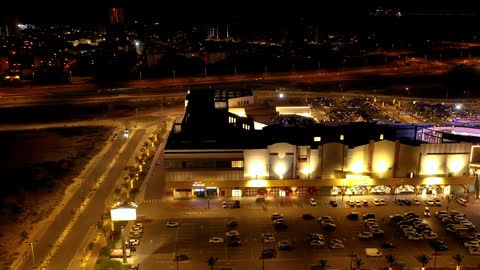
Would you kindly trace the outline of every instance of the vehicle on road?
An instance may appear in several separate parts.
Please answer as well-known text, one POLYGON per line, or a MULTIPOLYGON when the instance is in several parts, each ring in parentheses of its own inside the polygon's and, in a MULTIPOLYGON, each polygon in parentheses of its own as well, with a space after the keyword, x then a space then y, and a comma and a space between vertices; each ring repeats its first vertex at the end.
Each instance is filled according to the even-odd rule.
POLYGON ((338 205, 338 203, 336 201, 332 200, 328 203, 333 207, 337 207, 338 205))
POLYGON ((317 203, 315 199, 314 198, 310 198, 309 201, 310 205, 313 206, 317 206, 317 203))
POLYGON ((430 217, 431 213, 429 207, 425 207, 424 212, 424 216, 426 217, 430 217))
POLYGON ((415 199, 412 199, 414 204, 416 205, 420 205, 420 201, 418 199, 414 198, 415 199))
POLYGON ((222 207, 224 208, 228 208, 228 203, 226 201, 222 201, 222 207))

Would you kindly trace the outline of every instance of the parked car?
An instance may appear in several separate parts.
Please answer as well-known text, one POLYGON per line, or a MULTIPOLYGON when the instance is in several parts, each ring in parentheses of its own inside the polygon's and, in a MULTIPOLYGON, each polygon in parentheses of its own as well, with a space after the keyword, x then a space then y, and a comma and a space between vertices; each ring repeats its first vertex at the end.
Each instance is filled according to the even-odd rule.
POLYGON ((393 243, 389 242, 383 242, 382 244, 382 248, 386 249, 395 248, 395 245, 393 243))
POLYGON ((329 202, 332 207, 337 207, 338 205, 336 201, 332 200, 329 202))
POLYGON ((352 212, 348 214, 347 217, 349 219, 353 220, 357 220, 359 219, 359 215, 361 215, 357 212, 352 212))
POLYGON ((178 227, 179 225, 179 223, 175 221, 168 221, 166 224, 167 227, 178 227))
POLYGON ((263 259, 275 258, 277 253, 276 249, 270 248, 266 249, 264 249, 261 254, 260 258, 263 259))
POLYGON ((220 237, 212 237, 209 239, 209 243, 217 244, 218 243, 223 243, 224 241, 224 239, 220 237))
POLYGON ((311 214, 303 214, 302 217, 304 220, 312 220, 316 218, 311 214))
POLYGON ((313 206, 317 206, 317 203, 315 199, 314 198, 310 198, 309 201, 310 205, 313 206))
POLYGON ((227 246, 230 247, 239 247, 241 246, 241 242, 237 240, 232 241, 228 242, 227 246))

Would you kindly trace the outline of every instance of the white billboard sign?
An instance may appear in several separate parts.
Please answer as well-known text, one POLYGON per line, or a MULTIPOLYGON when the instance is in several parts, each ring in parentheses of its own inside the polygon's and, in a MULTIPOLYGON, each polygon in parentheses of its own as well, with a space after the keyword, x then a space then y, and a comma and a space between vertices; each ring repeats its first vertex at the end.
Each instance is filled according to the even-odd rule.
POLYGON ((115 209, 111 209, 111 220, 114 221, 125 221, 136 220, 136 208, 113 208, 115 209))

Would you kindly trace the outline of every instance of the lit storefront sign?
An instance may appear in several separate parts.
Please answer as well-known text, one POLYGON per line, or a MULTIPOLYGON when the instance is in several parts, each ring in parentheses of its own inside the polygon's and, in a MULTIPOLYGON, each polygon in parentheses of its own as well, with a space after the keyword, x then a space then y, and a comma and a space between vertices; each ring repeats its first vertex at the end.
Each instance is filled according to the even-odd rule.
POLYGON ((346 181, 345 182, 347 186, 358 186, 369 185, 373 185, 373 178, 372 180, 369 176, 361 175, 357 175, 347 174, 345 179, 346 181))
POLYGON ((205 183, 201 182, 196 182, 196 181, 191 185, 194 187, 205 187, 205 183))

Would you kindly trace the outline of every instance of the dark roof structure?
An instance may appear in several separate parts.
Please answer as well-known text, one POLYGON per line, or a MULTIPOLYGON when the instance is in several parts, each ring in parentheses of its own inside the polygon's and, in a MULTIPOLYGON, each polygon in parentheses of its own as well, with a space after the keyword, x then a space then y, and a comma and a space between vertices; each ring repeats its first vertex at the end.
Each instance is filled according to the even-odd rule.
POLYGON ((225 108, 219 109, 214 106, 216 98, 225 98, 228 94, 217 96, 218 93, 230 93, 209 89, 189 91, 187 96, 188 104, 186 108, 185 116, 181 124, 176 124, 173 129, 166 145, 166 149, 254 149, 265 148, 269 145, 283 142, 295 145, 310 145, 313 149, 325 143, 337 142, 347 145, 351 148, 369 143, 371 141, 387 140, 394 141, 398 140, 405 144, 418 145, 422 142, 417 139, 418 132, 422 129, 431 126, 430 124, 381 124, 365 122, 301 125, 282 125, 276 124, 267 126, 260 130, 255 130, 253 119, 239 116, 228 112, 225 108))

